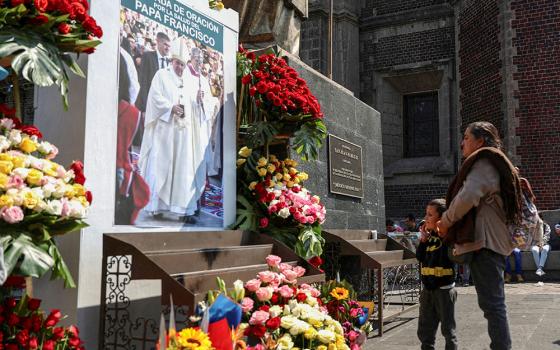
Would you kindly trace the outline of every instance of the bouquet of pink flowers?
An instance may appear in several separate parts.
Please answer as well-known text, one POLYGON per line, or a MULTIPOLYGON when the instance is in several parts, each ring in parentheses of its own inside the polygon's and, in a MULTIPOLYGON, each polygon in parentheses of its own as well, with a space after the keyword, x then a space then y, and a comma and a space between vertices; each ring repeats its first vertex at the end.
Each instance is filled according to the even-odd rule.
POLYGON ((240 198, 240 209, 238 219, 237 225, 242 228, 257 229, 269 234, 283 242, 293 249, 298 255, 307 260, 322 254, 322 248, 324 240, 321 234, 321 225, 325 220, 326 210, 319 197, 311 194, 304 186, 304 181, 308 179, 308 175, 296 169, 297 161, 288 158, 282 161, 273 155, 257 158, 248 147, 243 147, 239 152, 240 157, 237 162, 238 167, 246 173, 240 176, 243 188, 247 198, 240 198), (245 199, 251 197, 253 205, 245 199), (248 218, 249 210, 254 214, 248 218))
POLYGON ((282 263, 280 257, 273 255, 269 255, 266 260, 269 267, 268 271, 259 272, 255 279, 250 280, 245 283, 245 296, 241 303, 244 315, 241 327, 245 329, 245 334, 254 340, 252 349, 290 349, 294 348, 309 349, 349 349, 344 337, 344 330, 341 324, 329 315, 327 308, 323 306, 320 298, 321 292, 316 288, 307 284, 298 285, 297 279, 304 275, 306 271, 303 267, 282 263))

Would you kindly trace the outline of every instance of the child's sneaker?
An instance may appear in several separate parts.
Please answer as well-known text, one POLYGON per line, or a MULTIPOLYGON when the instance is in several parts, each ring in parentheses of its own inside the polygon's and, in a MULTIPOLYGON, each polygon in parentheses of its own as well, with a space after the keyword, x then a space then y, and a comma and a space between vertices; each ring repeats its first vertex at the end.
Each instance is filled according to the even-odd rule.
POLYGON ((505 273, 504 278, 504 282, 506 283, 510 283, 511 281, 511 275, 509 273, 505 273))
POLYGON ((542 276, 546 273, 542 270, 543 269, 539 267, 536 271, 535 273, 539 276, 542 276))
POLYGON ((521 274, 517 274, 516 277, 517 278, 517 282, 524 282, 524 280, 521 274))

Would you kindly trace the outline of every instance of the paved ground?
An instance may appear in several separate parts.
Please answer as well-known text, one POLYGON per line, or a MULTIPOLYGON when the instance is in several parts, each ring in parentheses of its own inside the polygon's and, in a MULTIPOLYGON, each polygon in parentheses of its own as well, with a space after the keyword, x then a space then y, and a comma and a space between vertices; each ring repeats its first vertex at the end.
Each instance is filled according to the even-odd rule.
MULTIPOLYGON (((506 300, 514 350, 560 350, 560 283, 546 283, 541 286, 534 283, 506 284, 506 300)), ((458 287, 459 296, 456 306, 456 316, 459 345, 459 349, 477 350, 488 349, 490 341, 486 331, 487 324, 478 306, 474 287, 458 287)), ((399 350, 420 349, 420 344, 416 336, 418 308, 405 314, 398 320, 386 326, 384 335, 380 339, 375 332, 366 344, 364 350, 399 350)), ((438 331, 436 349, 444 349, 444 339, 438 331)))

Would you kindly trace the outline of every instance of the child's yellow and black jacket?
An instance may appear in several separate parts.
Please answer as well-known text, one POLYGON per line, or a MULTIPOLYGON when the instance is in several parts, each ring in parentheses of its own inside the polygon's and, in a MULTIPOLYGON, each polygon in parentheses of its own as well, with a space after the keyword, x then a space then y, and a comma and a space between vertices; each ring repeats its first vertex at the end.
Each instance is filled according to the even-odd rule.
POLYGON ((415 255, 421 264, 421 275, 422 281, 426 289, 435 289, 452 284, 455 280, 454 264, 449 258, 448 251, 448 247, 444 245, 442 240, 438 237, 436 233, 432 231, 429 238, 426 242, 420 242, 415 255))

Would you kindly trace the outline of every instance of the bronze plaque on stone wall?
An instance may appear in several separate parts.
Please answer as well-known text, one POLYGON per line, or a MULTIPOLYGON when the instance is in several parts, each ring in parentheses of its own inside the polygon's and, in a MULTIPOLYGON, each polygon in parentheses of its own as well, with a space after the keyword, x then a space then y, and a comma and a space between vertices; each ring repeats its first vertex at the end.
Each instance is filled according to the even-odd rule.
POLYGON ((363 177, 362 154, 362 147, 342 139, 333 135, 329 134, 328 142, 329 158, 329 189, 331 193, 339 194, 359 198, 363 198, 363 177))

